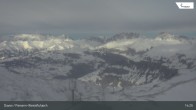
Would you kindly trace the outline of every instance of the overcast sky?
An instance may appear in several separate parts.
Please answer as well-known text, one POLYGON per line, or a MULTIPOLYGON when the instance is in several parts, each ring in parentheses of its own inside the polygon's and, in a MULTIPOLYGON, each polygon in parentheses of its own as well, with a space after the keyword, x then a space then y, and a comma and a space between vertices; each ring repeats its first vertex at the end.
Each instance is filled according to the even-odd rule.
POLYGON ((192 1, 196 2, 196 0, 0 0, 0 34, 13 33, 55 33, 80 32, 119 32, 124 31, 137 32, 154 32, 158 31, 181 32, 196 32, 196 9, 192 10, 179 10, 175 3, 177 1, 192 1))

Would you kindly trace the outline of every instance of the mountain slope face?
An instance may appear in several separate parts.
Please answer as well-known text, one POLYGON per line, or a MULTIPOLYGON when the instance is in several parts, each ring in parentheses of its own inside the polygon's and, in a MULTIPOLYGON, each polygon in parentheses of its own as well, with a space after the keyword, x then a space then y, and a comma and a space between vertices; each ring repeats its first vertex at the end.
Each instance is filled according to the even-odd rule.
POLYGON ((179 87, 184 85, 193 91, 196 91, 196 90, 188 85, 194 85, 196 78, 196 53, 194 50, 196 46, 196 40, 185 37, 172 35, 166 33, 162 33, 155 38, 147 38, 135 33, 119 33, 110 38, 102 37, 88 39, 72 40, 64 36, 54 36, 32 35, 24 34, 15 36, 11 39, 0 43, 0 75, 2 76, 0 79, 0 99, 3 100, 81 100, 132 100, 196 100, 196 98, 185 98, 181 99, 174 95, 175 88, 179 89, 179 87), (73 89, 75 97, 70 97, 73 89))

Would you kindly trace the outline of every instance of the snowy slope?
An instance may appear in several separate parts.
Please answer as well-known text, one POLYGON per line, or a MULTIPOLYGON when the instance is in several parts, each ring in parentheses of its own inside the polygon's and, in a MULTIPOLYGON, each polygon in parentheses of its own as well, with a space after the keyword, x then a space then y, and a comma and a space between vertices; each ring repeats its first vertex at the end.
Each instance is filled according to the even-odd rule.
POLYGON ((32 101, 48 101, 73 100, 72 91, 74 89, 75 100, 94 101, 98 100, 117 101, 134 100, 138 101, 143 100, 147 101, 150 100, 162 100, 183 101, 196 100, 196 90, 194 85, 196 80, 196 51, 192 51, 196 49, 196 40, 180 36, 173 35, 166 33, 162 33, 155 38, 147 38, 134 33, 121 33, 109 38, 101 37, 97 38, 87 39, 72 40, 64 36, 49 36, 39 35, 23 34, 14 36, 12 39, 4 41, 0 43, 0 100, 13 101, 19 100, 32 101))

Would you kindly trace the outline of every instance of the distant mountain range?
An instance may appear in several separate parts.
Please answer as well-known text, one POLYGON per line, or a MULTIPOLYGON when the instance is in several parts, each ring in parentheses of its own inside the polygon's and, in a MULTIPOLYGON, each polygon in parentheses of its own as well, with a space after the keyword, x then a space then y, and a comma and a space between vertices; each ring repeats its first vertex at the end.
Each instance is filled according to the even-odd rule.
POLYGON ((11 39, 0 42, 0 100, 24 100, 28 101, 55 100, 82 100, 86 101, 99 100, 111 100, 115 101, 120 100, 196 100, 196 97, 190 97, 189 95, 196 95, 195 93, 191 94, 180 94, 183 95, 187 95, 188 98, 180 99, 175 95, 170 96, 181 86, 188 84, 186 87, 191 89, 192 91, 196 91, 196 89, 192 86, 196 79, 196 50, 196 39, 191 39, 187 37, 183 36, 172 35, 168 33, 160 33, 156 38, 149 38, 136 33, 120 33, 110 37, 101 37, 103 36, 74 40, 64 36, 48 36, 33 34, 22 34, 13 36, 11 39), (75 97, 71 97, 73 93, 73 89, 75 97))

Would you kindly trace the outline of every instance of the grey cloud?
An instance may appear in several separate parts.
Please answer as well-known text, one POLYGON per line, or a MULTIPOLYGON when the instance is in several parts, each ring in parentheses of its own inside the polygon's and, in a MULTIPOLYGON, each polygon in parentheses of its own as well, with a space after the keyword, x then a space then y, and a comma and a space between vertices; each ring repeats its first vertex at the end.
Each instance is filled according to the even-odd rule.
POLYGON ((87 0, 41 0, 37 1, 31 0, 0 0, 0 33, 25 32, 33 32, 38 31, 44 33, 51 32, 60 33, 72 31, 72 32, 85 31, 124 31, 151 31, 174 30, 178 31, 196 30, 196 10, 179 10, 175 4, 176 0, 163 1, 151 0, 87 0))

